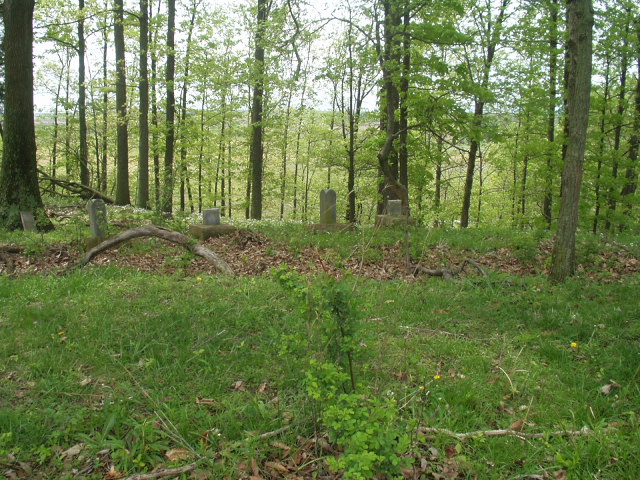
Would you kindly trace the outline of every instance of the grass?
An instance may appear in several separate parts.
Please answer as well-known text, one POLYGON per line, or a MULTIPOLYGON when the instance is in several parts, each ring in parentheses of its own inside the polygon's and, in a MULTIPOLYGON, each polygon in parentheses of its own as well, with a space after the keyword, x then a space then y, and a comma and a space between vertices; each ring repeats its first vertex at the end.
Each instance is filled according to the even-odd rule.
MULTIPOLYGON (((91 465, 82 478, 103 478, 108 464, 122 474, 149 471, 159 465, 177 465, 197 459, 202 478, 243 477, 252 458, 267 477, 266 462, 282 455, 272 441, 254 435, 290 427, 274 439, 293 447, 328 430, 333 442, 353 419, 346 408, 331 402, 331 391, 322 381, 320 400, 309 395, 309 375, 315 371, 310 359, 331 363, 330 343, 337 339, 330 323, 336 300, 322 300, 334 287, 325 280, 266 274, 261 277, 232 278, 149 275, 123 269, 91 266, 64 276, 0 277, 0 465, 5 470, 30 466, 34 478, 74 478, 73 470, 91 465), (329 429, 324 412, 340 407, 344 425, 329 429), (190 451, 190 460, 169 461, 164 454, 178 448, 190 451), (62 453, 81 442, 84 454, 69 457, 62 453)), ((564 470, 570 478, 640 479, 638 413, 640 401, 640 312, 637 297, 640 279, 635 277, 610 285, 579 278, 554 286, 543 277, 490 276, 449 281, 433 279, 413 283, 346 278, 338 284, 352 305, 353 343, 342 349, 352 353, 359 385, 356 409, 366 404, 372 412, 393 405, 392 432, 410 437, 412 458, 427 464, 424 474, 450 472, 450 478, 506 479, 526 475, 553 476, 564 470), (458 432, 507 428, 518 420, 526 420, 525 432, 591 429, 593 434, 574 438, 552 436, 524 441, 514 437, 454 439, 443 434, 431 439, 417 433, 419 426, 448 429, 458 432), (614 380, 617 386, 606 396, 600 389, 614 380)), ((501 245, 532 250, 546 234, 504 236, 497 231, 415 233, 414 249, 446 242, 452 248, 483 252, 501 245)), ((310 242, 333 247, 338 257, 357 247, 352 239, 390 244, 403 232, 361 230, 348 239, 265 225, 262 232, 302 248, 310 242)), ((336 452, 317 450, 313 453, 322 458, 336 452)))

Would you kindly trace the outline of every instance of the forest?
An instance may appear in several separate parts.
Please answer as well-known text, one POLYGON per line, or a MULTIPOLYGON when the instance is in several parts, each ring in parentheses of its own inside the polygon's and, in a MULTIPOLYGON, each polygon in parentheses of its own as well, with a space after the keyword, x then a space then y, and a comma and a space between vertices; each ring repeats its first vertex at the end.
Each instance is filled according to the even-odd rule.
MULTIPOLYGON (((114 197, 116 203, 173 211, 199 211, 206 206, 222 206, 228 216, 312 221, 317 215, 318 190, 329 186, 337 190, 340 216, 351 222, 371 222, 388 197, 400 198, 390 179, 406 187, 411 214, 426 224, 468 226, 505 223, 518 228, 545 227, 557 220, 567 123, 566 6, 557 0, 515 1, 404 1, 308 3, 292 1, 225 4, 206 0, 121 2, 44 0, 37 2, 35 23, 38 160, 49 175, 80 181, 114 197), (392 136, 387 179, 378 157, 388 134, 392 136)), ((580 227, 597 233, 637 227, 636 175, 640 115, 638 6, 633 2, 596 1, 595 12, 592 89, 580 211, 580 227)))

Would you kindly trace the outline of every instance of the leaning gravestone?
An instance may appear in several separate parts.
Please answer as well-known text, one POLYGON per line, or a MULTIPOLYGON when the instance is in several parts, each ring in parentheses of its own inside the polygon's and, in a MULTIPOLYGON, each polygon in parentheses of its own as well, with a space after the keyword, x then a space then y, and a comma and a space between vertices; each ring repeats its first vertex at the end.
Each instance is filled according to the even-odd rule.
POLYGON ((329 224, 336 224, 336 194, 335 190, 328 188, 330 189, 323 189, 320 193, 320 224, 326 225, 329 224))
POLYGON ((37 228, 33 212, 31 211, 21 211, 20 214, 22 224, 24 231, 37 232, 37 228))
POLYGON ((214 208, 210 209, 203 209, 203 225, 220 225, 221 221, 220 208, 214 208))
POLYGON ((93 199, 88 202, 87 207, 89 217, 89 221, 91 233, 91 237, 86 242, 88 248, 90 249, 101 243, 105 238, 107 231, 107 214, 105 202, 101 199, 93 199))

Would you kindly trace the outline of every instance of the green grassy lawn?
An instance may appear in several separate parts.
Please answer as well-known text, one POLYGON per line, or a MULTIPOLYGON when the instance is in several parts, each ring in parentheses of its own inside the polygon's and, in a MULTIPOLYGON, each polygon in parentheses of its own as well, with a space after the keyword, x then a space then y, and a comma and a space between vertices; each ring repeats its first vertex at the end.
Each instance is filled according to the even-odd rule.
MULTIPOLYGON (((640 479, 638 415, 640 404, 640 280, 637 275, 609 285, 581 278, 553 286, 542 276, 493 275, 467 278, 383 281, 348 277, 336 282, 320 278, 307 279, 281 270, 256 277, 234 277, 144 274, 125 268, 91 266, 67 275, 0 276, 0 473, 31 478, 111 478, 196 462, 196 478, 315 478, 334 478, 329 467, 346 471, 345 478, 368 478, 370 470, 413 478, 582 478, 640 479), (520 422, 524 434, 543 433, 542 438, 476 435, 465 439, 423 432, 424 427, 462 432, 507 429, 520 422), (587 427, 590 434, 570 437, 554 433, 587 427), (353 391, 349 368, 350 357, 356 387, 353 391)), ((492 233, 473 231, 465 241, 460 233, 442 239, 439 233, 425 234, 412 245, 418 250, 447 241, 455 248, 489 249, 492 233)), ((542 238, 521 234, 508 241, 531 251, 542 238)), ((285 241, 285 232, 272 226, 269 233, 285 241)), ((306 244, 301 232, 291 243, 306 244)), ((337 250, 355 248, 346 241, 337 250)), ((312 241, 327 242, 329 234, 312 241)))

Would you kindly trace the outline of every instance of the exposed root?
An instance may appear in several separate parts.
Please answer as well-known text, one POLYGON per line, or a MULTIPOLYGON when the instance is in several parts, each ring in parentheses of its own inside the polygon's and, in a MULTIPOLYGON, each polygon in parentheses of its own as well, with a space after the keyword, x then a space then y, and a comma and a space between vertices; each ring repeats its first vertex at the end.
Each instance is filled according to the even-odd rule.
POLYGON ((151 225, 147 225, 131 229, 109 238, 87 252, 84 258, 69 270, 86 266, 96 256, 100 253, 106 250, 117 246, 132 239, 142 237, 156 237, 182 246, 192 253, 203 258, 215 267, 218 271, 232 276, 234 273, 230 266, 217 254, 200 244, 194 243, 192 239, 181 233, 162 227, 151 225))

